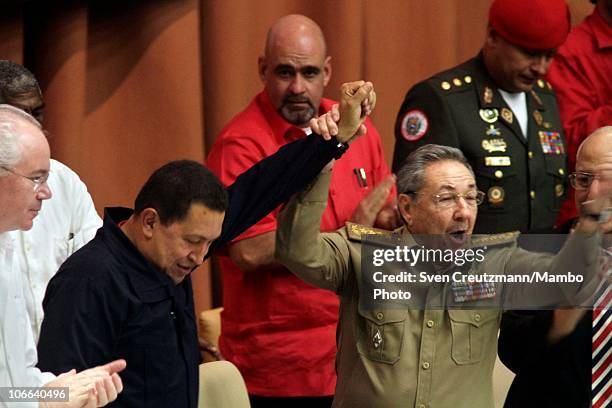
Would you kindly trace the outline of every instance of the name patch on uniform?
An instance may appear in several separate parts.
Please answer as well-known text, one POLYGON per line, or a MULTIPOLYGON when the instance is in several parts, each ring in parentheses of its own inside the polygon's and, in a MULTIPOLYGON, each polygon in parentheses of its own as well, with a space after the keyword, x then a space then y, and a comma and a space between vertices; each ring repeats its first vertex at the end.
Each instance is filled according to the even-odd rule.
POLYGON ((424 136, 428 129, 428 119, 424 112, 417 110, 411 110, 405 114, 402 120, 401 125, 401 133, 405 140, 410 141, 416 141, 420 139, 424 136))
POLYGON ((564 145, 561 136, 559 132, 543 131, 539 131, 538 134, 542 149, 544 154, 556 154, 558 155, 565 154, 564 145))
POLYGON ((489 156, 485 157, 485 166, 511 166, 511 158, 508 156, 489 156))

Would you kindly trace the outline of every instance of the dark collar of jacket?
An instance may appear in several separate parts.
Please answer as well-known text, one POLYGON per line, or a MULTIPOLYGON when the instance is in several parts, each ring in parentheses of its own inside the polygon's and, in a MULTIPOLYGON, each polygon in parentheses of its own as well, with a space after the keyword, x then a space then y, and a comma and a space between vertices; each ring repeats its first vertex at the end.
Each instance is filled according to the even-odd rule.
POLYGON ((146 259, 134 244, 123 232, 118 225, 128 219, 133 213, 132 209, 120 207, 107 207, 105 210, 103 227, 98 232, 112 253, 120 263, 124 264, 127 277, 139 298, 146 303, 151 303, 175 297, 177 288, 185 283, 189 278, 188 276, 181 284, 177 285, 163 271, 146 259))

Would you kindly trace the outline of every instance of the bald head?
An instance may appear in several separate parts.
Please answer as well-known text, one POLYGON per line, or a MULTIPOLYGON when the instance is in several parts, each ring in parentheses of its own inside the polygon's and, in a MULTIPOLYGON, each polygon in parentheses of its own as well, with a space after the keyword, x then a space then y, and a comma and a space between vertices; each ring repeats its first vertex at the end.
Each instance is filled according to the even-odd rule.
POLYGON ((280 47, 293 46, 297 43, 303 43, 304 46, 319 47, 323 55, 326 55, 326 42, 321 28, 312 20, 304 15, 292 14, 280 18, 272 25, 268 31, 264 51, 264 56, 268 56, 275 48, 280 47))
POLYGON ((580 208, 580 204, 587 200, 591 200, 612 192, 612 126, 607 126, 599 129, 594 132, 585 139, 580 146, 577 153, 576 168, 577 175, 575 184, 576 192, 575 196, 577 208, 580 208))
POLYGON ((42 205, 42 201, 51 197, 51 192, 45 182, 49 173, 50 161, 50 154, 48 142, 38 122, 28 114, 16 108, 6 105, 0 105, 0 233, 16 229, 27 230, 31 228, 33 220, 40 210, 42 205))
POLYGON ((317 114, 324 88, 329 81, 331 74, 331 59, 327 54, 325 39, 320 27, 312 20, 302 15, 289 15, 281 18, 274 23, 268 32, 263 55, 259 59, 259 73, 271 102, 283 118, 290 123, 302 127, 308 126, 309 120, 317 114))
POLYGON ((606 153, 612 153, 612 126, 606 126, 596 130, 583 141, 579 147, 577 153, 577 161, 584 161, 599 157, 600 161, 606 159, 606 153))

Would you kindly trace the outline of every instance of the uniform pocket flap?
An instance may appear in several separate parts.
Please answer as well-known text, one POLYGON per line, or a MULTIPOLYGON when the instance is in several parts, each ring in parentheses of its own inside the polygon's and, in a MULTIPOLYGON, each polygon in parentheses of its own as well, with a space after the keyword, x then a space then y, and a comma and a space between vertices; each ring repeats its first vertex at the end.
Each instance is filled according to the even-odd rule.
POLYGON ((385 309, 363 310, 360 304, 359 310, 359 314, 364 318, 370 321, 375 324, 382 325, 392 323, 402 322, 407 318, 408 310, 404 308, 402 309, 385 309))
POLYGON ((499 312, 495 310, 448 310, 449 316, 452 322, 469 324, 475 327, 479 327, 485 324, 490 321, 495 319, 499 316, 499 312))
POLYGON ((554 157, 550 158, 544 158, 546 173, 554 176, 558 178, 565 178, 566 174, 565 169, 565 161, 560 158, 554 157))

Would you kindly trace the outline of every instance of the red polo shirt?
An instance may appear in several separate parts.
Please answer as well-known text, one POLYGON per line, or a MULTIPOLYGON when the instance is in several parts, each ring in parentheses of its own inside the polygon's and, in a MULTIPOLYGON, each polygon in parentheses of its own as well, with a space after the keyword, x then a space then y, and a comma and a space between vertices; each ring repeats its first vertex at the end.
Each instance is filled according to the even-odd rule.
MULTIPOLYGON (((572 29, 565 44, 560 48, 548 72, 548 80, 553 84, 558 100, 561 117, 566 137, 570 171, 574 171, 575 167, 577 150, 581 142, 595 130, 603 126, 612 124, 612 28, 606 24, 597 9, 581 23, 572 29)), ((568 220, 576 217, 576 209, 574 203, 574 193, 572 189, 568 198, 562 207, 557 224, 561 225, 568 220)))
MULTIPOLYGON (((249 393, 264 396, 313 396, 334 395, 335 373, 334 365, 336 350, 335 336, 338 313, 338 299, 335 293, 315 288, 303 282, 284 268, 278 268, 247 273, 238 268, 227 256, 218 256, 223 275, 224 311, 222 315, 222 332, 219 345, 225 357, 237 365, 245 379, 249 393)), ((207 166, 228 186, 238 175, 288 142, 304 135, 303 131, 285 121, 273 106, 264 90, 255 97, 247 108, 233 119, 220 133, 208 157, 207 166)), ((359 202, 373 186, 390 173, 384 157, 379 134, 369 120, 365 122, 368 129, 367 135, 354 141, 345 155, 335 163, 331 182, 328 206, 321 221, 321 231, 329 231, 342 227, 351 216, 359 202), (362 185, 354 170, 365 170, 367 186, 362 185)), ((234 242, 276 230, 277 209, 237 238, 234 242)), ((326 113, 334 102, 322 98, 319 114, 326 113)))

